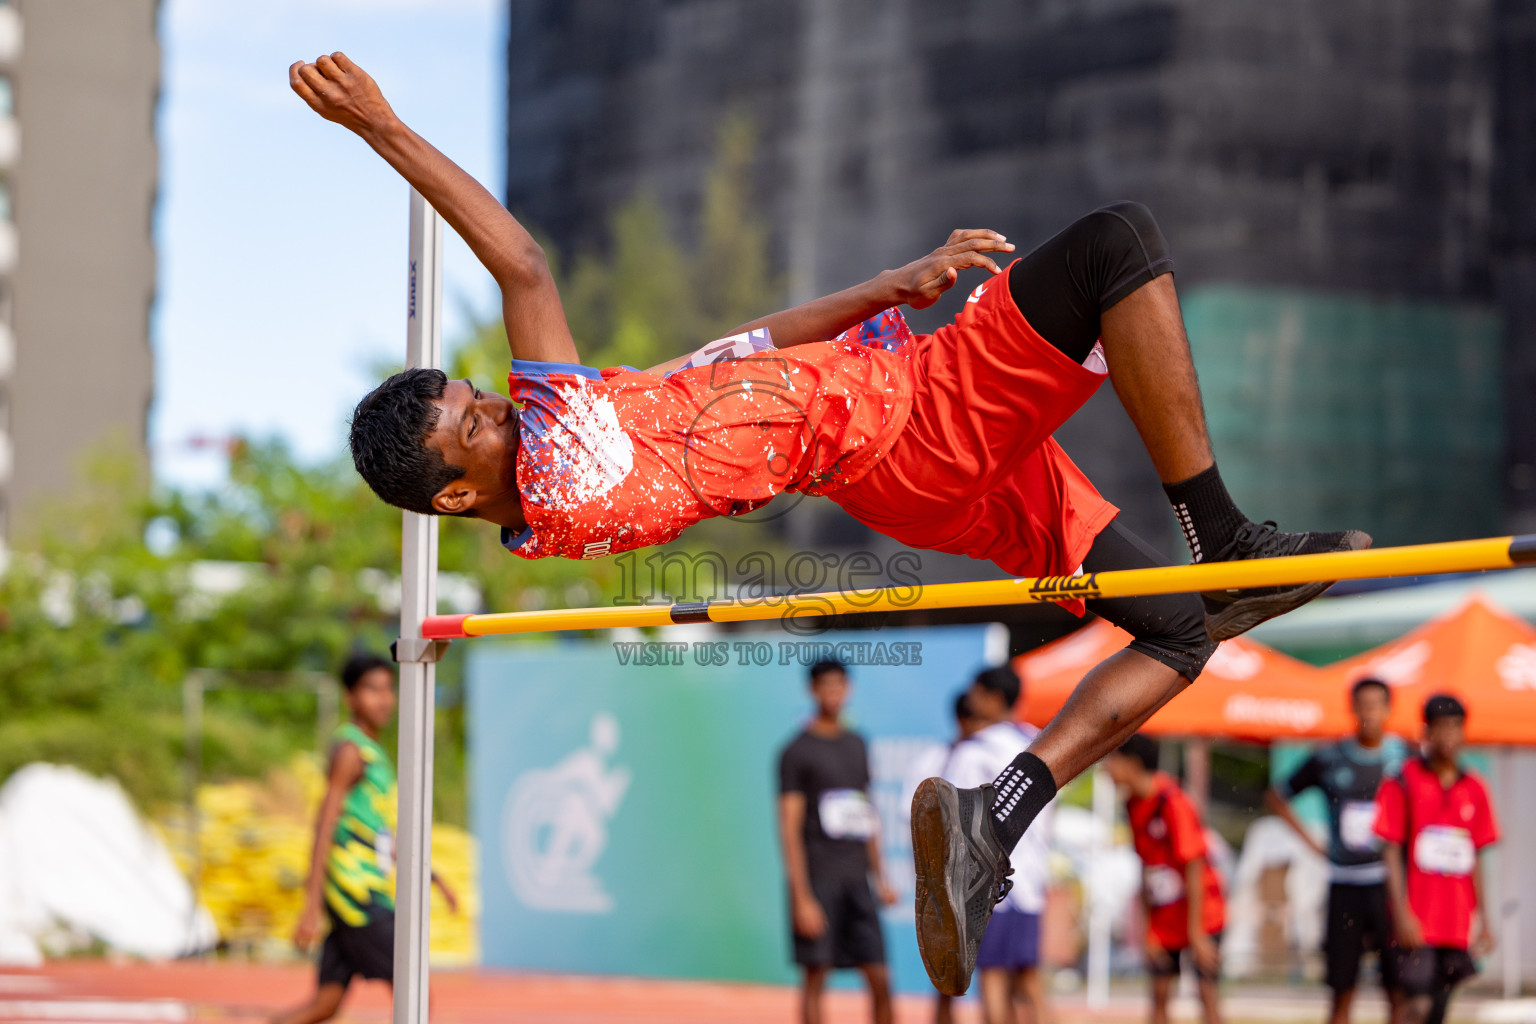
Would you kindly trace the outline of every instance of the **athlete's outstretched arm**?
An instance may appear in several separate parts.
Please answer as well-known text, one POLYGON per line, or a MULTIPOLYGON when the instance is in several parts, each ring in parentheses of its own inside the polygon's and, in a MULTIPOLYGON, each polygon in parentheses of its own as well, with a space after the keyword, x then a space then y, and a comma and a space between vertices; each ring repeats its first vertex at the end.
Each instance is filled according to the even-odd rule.
POLYGON ((502 293, 505 326, 513 357, 523 360, 579 362, 554 282, 542 250, 535 240, 483 186, 399 120, 370 76, 339 51, 310 63, 297 62, 290 67, 290 86, 320 115, 355 132, 421 193, 463 238, 496 281, 502 293))
POLYGON ((979 266, 994 275, 1003 272, 986 252, 1010 252, 1015 248, 1002 234, 986 229, 953 230, 945 244, 928 255, 901 268, 883 272, 864 284, 740 325, 731 334, 767 327, 776 348, 829 339, 892 306, 905 305, 918 310, 931 305, 956 282, 959 270, 979 266))

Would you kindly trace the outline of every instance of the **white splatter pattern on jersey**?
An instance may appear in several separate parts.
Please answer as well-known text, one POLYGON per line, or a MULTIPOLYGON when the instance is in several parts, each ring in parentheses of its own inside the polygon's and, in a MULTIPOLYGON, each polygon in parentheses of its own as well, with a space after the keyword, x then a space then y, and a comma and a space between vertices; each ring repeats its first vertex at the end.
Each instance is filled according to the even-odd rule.
POLYGON ((633 468, 633 441, 619 422, 614 404, 595 387, 577 386, 559 388, 565 404, 546 440, 551 449, 558 452, 563 475, 558 478, 558 486, 544 486, 535 499, 548 508, 575 509, 601 496, 623 481, 633 468))

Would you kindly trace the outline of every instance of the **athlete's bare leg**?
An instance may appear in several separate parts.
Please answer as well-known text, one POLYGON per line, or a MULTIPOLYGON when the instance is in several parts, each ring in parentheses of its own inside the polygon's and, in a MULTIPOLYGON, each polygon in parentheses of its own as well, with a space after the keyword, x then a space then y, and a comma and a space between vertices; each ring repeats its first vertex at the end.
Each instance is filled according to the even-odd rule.
POLYGON ((1215 981, 1203 978, 1198 982, 1198 991, 1202 1009, 1202 1017, 1205 1024, 1223 1024, 1223 1017, 1220 1004, 1219 986, 1215 981))
POLYGON ((330 1019, 336 1015, 340 1008, 346 993, 346 986, 333 982, 329 982, 320 985, 309 1001, 294 1009, 277 1015, 271 1018, 271 1024, 319 1024, 330 1019))
POLYGON ((1186 480, 1210 468, 1214 463, 1201 397, 1172 275, 1161 274, 1101 314, 1102 341, 1112 386, 1142 438, 1161 480, 1166 484, 1186 480))
POLYGON ((884 962, 861 965, 860 971, 864 974, 871 998, 871 1018, 874 1024, 893 1024, 893 1005, 890 982, 889 969, 884 962))
POLYGON ((983 1024, 1020 1024, 1014 1009, 1014 972, 1006 968, 991 968, 980 971, 980 993, 983 1024))
POLYGON ((1055 1017, 1051 1004, 1046 995, 1044 967, 1037 966, 1020 972, 1018 979, 1018 992, 1021 1015, 1021 1024, 1055 1024, 1055 1017))
POLYGON ((804 966, 802 974, 801 1001, 801 1013, 800 1017, 802 1024, 822 1024, 822 997, 828 973, 828 968, 817 966, 804 966))
POLYGON ((1064 705, 1033 743, 1029 749, 1047 765, 1059 789, 1126 741, 1152 714, 1189 685, 1189 680, 1174 669, 1134 650, 1121 650, 1091 669, 1064 705))
POLYGON ((1156 976, 1151 979, 1151 1001, 1150 1024, 1169 1024, 1169 1005, 1175 978, 1167 976, 1156 976))

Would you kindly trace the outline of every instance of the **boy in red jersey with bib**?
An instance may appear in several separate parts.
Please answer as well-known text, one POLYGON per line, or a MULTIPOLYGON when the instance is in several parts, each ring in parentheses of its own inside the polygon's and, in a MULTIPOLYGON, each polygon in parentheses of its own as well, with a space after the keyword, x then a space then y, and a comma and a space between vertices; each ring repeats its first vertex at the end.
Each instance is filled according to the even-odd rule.
POLYGON ((1218 985, 1220 969, 1219 940, 1225 921, 1225 903, 1220 877, 1210 862, 1204 825, 1194 804, 1173 778, 1157 769, 1159 750, 1157 742, 1138 732, 1104 760, 1105 770, 1116 786, 1127 793, 1126 810, 1136 851, 1143 864, 1142 904, 1146 919, 1148 964, 1152 982, 1152 1024, 1168 1024, 1171 991, 1186 959, 1196 974, 1205 1024, 1221 1024, 1218 985))
POLYGON ((1460 766, 1459 758, 1464 742, 1465 707, 1455 697, 1441 694, 1430 697, 1424 707, 1425 736, 1423 754, 1405 762, 1400 775, 1384 782, 1378 793, 1374 832, 1384 842, 1389 894, 1398 944, 1397 977, 1403 996, 1392 1024, 1443 1024, 1453 988, 1476 973, 1473 956, 1489 953, 1495 944, 1483 884, 1483 852, 1499 838, 1499 828, 1487 786, 1479 775, 1460 766))
MULTIPOLYGON (((748 511, 786 491, 826 495, 863 523, 905 544, 986 559, 1017 576, 1066 575, 1164 565, 1163 558, 1118 523, 1116 512, 1052 439, 1052 433, 1108 378, 1144 441, 1196 561, 1233 560, 1355 549, 1370 543, 1361 532, 1287 533, 1245 517, 1228 495, 1213 459, 1165 240, 1146 207, 1124 201, 1095 210, 1004 269, 989 256, 1015 248, 995 230, 957 230, 932 254, 852 288, 743 325, 727 342, 649 369, 581 365, 545 256, 526 230, 478 183, 400 121, 369 76, 340 53, 290 67, 290 85, 318 114, 352 130, 414 186, 465 240, 499 285, 512 359, 511 400, 423 368, 393 376, 359 403, 349 437, 355 466, 381 498, 406 510, 480 518, 501 527, 503 543, 519 556, 593 558, 673 539, 694 522, 748 511), (923 337, 910 332, 896 306, 929 307, 971 267, 988 273, 954 321, 923 337)), ((1061 713, 993 784, 961 790, 937 778, 918 787, 913 812, 919 942, 931 979, 947 994, 966 990, 990 910, 1008 889, 1008 853, 1057 791, 1197 677, 1217 642, 1313 599, 1327 582, 1276 588, 1087 602, 1087 607, 1132 634, 1131 645, 1090 672, 1061 713)))

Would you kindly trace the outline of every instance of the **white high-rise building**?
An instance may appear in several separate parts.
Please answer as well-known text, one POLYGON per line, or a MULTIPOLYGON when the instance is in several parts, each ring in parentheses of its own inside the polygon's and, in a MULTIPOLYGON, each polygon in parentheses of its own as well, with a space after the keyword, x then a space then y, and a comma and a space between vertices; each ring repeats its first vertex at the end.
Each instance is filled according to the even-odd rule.
POLYGON ((155 121, 160 85, 159 0, 0 0, 0 542, 29 525, 28 512, 41 497, 66 493, 77 478, 82 459, 93 447, 117 437, 136 458, 146 460, 146 421, 154 383, 149 325, 156 281, 152 222, 159 179, 155 121))

